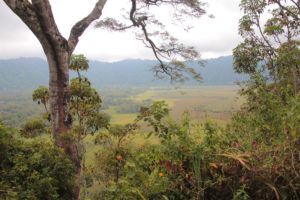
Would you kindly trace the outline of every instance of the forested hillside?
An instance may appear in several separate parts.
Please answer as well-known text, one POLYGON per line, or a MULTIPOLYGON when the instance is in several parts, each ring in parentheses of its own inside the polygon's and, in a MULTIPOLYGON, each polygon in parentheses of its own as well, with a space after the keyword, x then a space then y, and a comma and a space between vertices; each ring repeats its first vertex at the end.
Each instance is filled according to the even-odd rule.
MULTIPOLYGON (((123 61, 108 63, 109 62, 91 61, 90 64, 90 68, 87 72, 83 72, 89 79, 95 87, 100 88, 111 86, 138 86, 142 87, 170 85, 170 80, 159 80, 155 78, 151 69, 157 62, 149 60, 123 60, 123 61)), ((20 89, 25 90, 32 90, 38 85, 48 85, 49 74, 47 64, 45 60, 38 58, 18 58, 20 59, 0 60, 0 90, 16 90, 20 89)), ((233 56, 227 56, 214 59, 205 60, 203 66, 200 66, 196 63, 191 63, 191 66, 198 70, 203 78, 201 85, 233 85, 236 81, 245 80, 247 76, 234 73, 233 68, 233 56)), ((199 83, 193 80, 186 81, 186 85, 199 85, 199 83)), ((71 76, 74 77, 76 73, 72 73, 71 76)))

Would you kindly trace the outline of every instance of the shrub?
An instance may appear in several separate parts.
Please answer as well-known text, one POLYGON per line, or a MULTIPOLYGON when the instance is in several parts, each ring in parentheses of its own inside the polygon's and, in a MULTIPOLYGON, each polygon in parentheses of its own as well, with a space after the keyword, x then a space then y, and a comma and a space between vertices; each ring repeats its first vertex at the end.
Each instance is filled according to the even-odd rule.
POLYGON ((50 142, 41 141, 36 139, 33 141, 28 141, 24 139, 17 139, 16 137, 18 134, 0 124, 0 189, 0 199, 28 199, 32 200, 37 199, 72 199, 71 195, 72 193, 74 174, 74 169, 71 162, 60 149, 55 148, 50 142))

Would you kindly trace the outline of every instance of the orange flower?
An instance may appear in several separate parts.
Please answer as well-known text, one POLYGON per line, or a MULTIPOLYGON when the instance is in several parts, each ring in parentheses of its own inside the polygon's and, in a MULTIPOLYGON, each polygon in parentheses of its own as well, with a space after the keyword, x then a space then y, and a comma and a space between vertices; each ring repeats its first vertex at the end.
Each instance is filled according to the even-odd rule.
POLYGON ((164 174, 161 172, 159 174, 160 177, 163 177, 164 174))

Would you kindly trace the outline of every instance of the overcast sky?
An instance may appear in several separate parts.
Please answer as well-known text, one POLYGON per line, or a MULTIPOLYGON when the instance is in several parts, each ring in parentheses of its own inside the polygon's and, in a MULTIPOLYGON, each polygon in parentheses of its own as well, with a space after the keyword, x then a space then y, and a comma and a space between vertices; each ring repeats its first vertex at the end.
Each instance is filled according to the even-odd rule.
MULTIPOLYGON (((180 41, 186 44, 195 46, 202 56, 202 58, 212 58, 231 54, 233 49, 241 40, 238 34, 238 22, 241 15, 238 4, 241 0, 206 0, 209 4, 207 10, 209 14, 212 14, 216 17, 212 19, 205 16, 198 20, 192 21, 194 28, 188 32, 183 31, 181 28, 173 26, 169 27, 174 35, 180 39, 180 41)), ((137 58, 148 59, 154 59, 151 51, 145 47, 141 42, 136 40, 134 35, 131 31, 124 33, 113 33, 90 27, 81 38, 77 47, 74 53, 83 53, 90 59, 106 61, 112 61, 137 58)), ((0 0, 0 59, 23 57, 44 57, 42 49, 38 41, 35 37, 16 15, 12 13, 2 0, 0 0)), ((75 23, 83 17, 87 15, 94 6, 95 0, 50 0, 56 21, 61 33, 67 37, 72 26, 75 23)), ((108 16, 118 16, 122 7, 130 6, 127 0, 108 0, 103 12, 103 17, 108 16)), ((162 20, 166 22, 169 15, 167 10, 155 10, 162 20)))

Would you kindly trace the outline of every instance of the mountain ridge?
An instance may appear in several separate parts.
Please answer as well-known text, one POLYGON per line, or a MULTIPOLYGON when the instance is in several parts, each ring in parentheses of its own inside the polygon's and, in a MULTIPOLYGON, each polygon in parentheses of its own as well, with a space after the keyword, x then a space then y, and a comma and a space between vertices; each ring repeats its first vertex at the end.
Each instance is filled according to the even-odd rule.
MULTIPOLYGON (((91 59, 89 71, 82 73, 89 78, 95 88, 99 88, 113 86, 129 87, 134 86, 138 87, 159 86, 164 86, 171 85, 169 80, 162 80, 156 79, 151 71, 151 66, 155 65, 158 62, 154 60, 130 59, 112 62, 105 62, 91 59)), ((36 57, 20 57, 22 58, 6 59, 0 60, 0 90, 31 90, 41 85, 48 85, 49 75, 47 63, 44 59, 36 57)), ((235 74, 233 68, 233 56, 222 56, 222 57, 204 60, 205 62, 205 67, 197 67, 196 61, 188 64, 192 67, 198 70, 203 78, 201 85, 232 85, 237 81, 241 81, 247 78, 245 75, 235 74)), ((199 83, 193 80, 188 80, 184 85, 199 85, 199 83)), ((71 77, 75 77, 75 73, 71 72, 71 77)))

